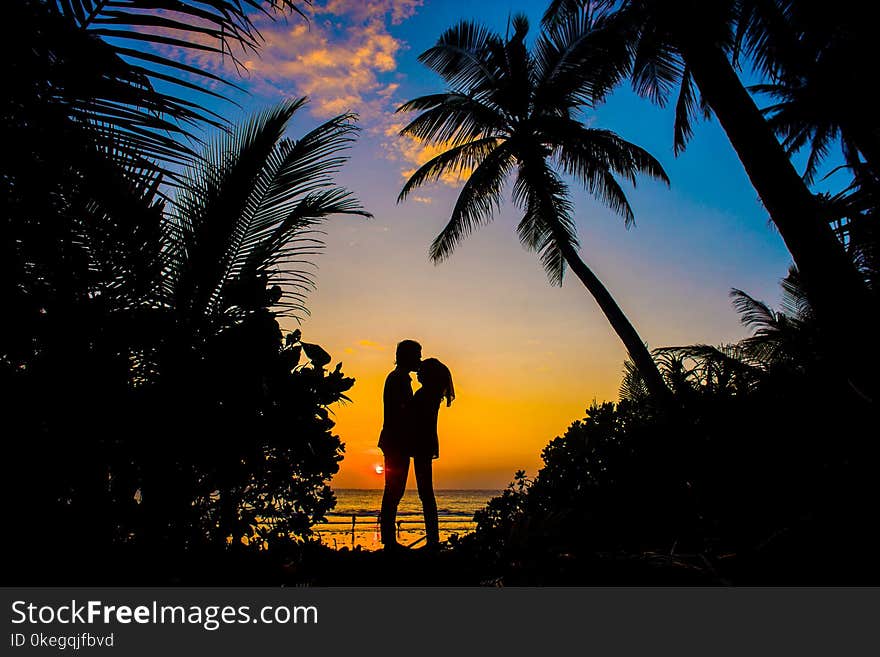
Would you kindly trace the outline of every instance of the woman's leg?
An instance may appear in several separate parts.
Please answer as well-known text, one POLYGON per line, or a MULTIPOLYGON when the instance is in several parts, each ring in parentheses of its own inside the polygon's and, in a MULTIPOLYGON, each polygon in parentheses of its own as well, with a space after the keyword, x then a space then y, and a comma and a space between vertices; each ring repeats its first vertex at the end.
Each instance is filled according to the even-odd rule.
POLYGON ((396 544, 396 516, 399 503, 404 493, 409 469, 409 457, 395 454, 386 454, 384 458, 384 467, 385 483, 380 514, 381 542, 387 546, 396 544))
POLYGON ((439 544, 439 527, 437 507, 433 488, 432 473, 432 459, 428 457, 415 457, 414 462, 414 468, 419 496, 422 504, 428 545, 435 546, 439 544))

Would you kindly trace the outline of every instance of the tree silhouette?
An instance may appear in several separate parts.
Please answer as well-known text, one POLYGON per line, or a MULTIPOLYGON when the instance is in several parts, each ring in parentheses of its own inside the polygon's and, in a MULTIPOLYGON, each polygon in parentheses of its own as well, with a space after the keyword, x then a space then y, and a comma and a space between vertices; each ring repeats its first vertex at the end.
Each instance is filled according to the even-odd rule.
POLYGON ((369 216, 347 190, 335 187, 332 176, 346 160, 341 154, 353 141, 356 130, 354 114, 338 115, 297 140, 282 138, 287 122, 307 102, 303 97, 258 114, 231 133, 224 133, 207 147, 200 162, 185 173, 169 210, 163 254, 167 267, 162 288, 166 293, 164 301, 180 312, 221 324, 248 311, 252 306, 263 307, 266 286, 279 286, 271 303, 290 313, 305 312, 304 293, 314 285, 310 272, 303 264, 322 245, 315 227, 333 214, 369 216))
POLYGON ((159 174, 123 166, 113 158, 97 158, 90 174, 71 185, 63 206, 72 236, 65 246, 75 277, 55 277, 64 289, 49 288, 36 318, 50 317, 29 338, 29 348, 1 361, 0 386, 12 409, 7 419, 13 436, 6 462, 17 464, 3 482, 27 502, 11 511, 12 524, 22 529, 37 508, 60 538, 26 556, 37 563, 60 544, 89 563, 114 558, 113 546, 134 546, 155 551, 155 568, 208 545, 234 550, 244 540, 257 549, 303 537, 335 502, 326 480, 337 471, 343 448, 328 409, 354 384, 318 345, 302 341, 298 331, 283 339, 277 317, 302 317, 306 292, 313 286, 310 258, 322 248, 318 225, 334 214, 369 216, 333 179, 356 132, 353 115, 339 115, 298 139, 283 138, 287 123, 305 102, 302 98, 259 113, 233 132, 222 131, 190 169, 183 171, 170 202, 158 192, 159 174))
POLYGON ((14 0, 23 22, 32 24, 37 17, 39 28, 33 36, 31 58, 46 63, 49 92, 45 98, 98 140, 112 135, 115 157, 130 157, 144 164, 151 162, 190 162, 195 155, 191 142, 200 138, 195 128, 206 124, 218 127, 226 125, 226 120, 191 101, 191 96, 224 98, 222 90, 235 88, 234 84, 202 63, 187 64, 179 54, 221 55, 242 69, 240 55, 258 51, 263 39, 254 22, 262 15, 271 19, 288 11, 302 15, 302 3, 294 0, 172 0, 159 3, 142 0, 14 0), (165 54, 171 48, 178 53, 173 57, 165 54))
POLYGON ((764 55, 774 44, 767 25, 771 22, 773 2, 726 0, 722 2, 700 2, 693 0, 608 0, 597 4, 583 1, 554 3, 543 19, 550 26, 573 15, 615 9, 605 24, 627 47, 613 52, 621 55, 616 63, 620 77, 630 76, 636 92, 663 106, 678 87, 674 141, 676 152, 681 152, 690 136, 693 118, 710 110, 717 117, 799 269, 819 321, 826 326, 826 339, 852 350, 841 364, 862 394, 872 398, 876 391, 877 349, 875 341, 877 314, 864 284, 831 227, 825 211, 806 186, 738 76, 731 60, 738 42, 752 44, 752 54, 764 55))
MULTIPOLYGON (((210 70, 161 53, 172 47, 177 53, 224 54, 234 60, 237 52, 258 50, 262 40, 254 22, 257 15, 273 17, 285 11, 297 11, 299 4, 289 0, 171 0, 159 3, 134 0, 14 0, 4 7, 8 21, 17 27, 2 46, 8 68, 2 105, 0 168, 0 208, 5 219, 0 226, 0 302, 20 319, 15 327, 5 327, 0 335, 0 358, 8 359, 11 366, 19 365, 39 351, 47 324, 62 325, 68 320, 60 311, 79 302, 91 276, 80 240, 90 203, 102 205, 120 203, 121 193, 132 185, 157 185, 157 174, 164 174, 163 183, 173 182, 182 165, 195 163, 202 127, 228 127, 227 120, 200 107, 197 100, 229 90, 235 85, 210 70)), ((167 186, 160 186, 160 196, 167 195, 167 186)))
POLYGON ((819 166, 835 142, 839 142, 850 167, 858 164, 860 155, 866 159, 875 176, 880 175, 880 138, 871 109, 871 101, 864 84, 872 56, 872 22, 864 3, 847 1, 822 9, 809 3, 796 3, 776 1, 747 4, 748 11, 739 21, 744 53, 749 56, 768 82, 752 86, 752 91, 768 94, 776 101, 763 111, 789 153, 807 146, 810 152, 803 175, 808 184, 812 182, 819 166))
MULTIPOLYGON (((353 381, 343 378, 339 368, 327 377, 323 371, 331 358, 317 346, 299 342, 298 332, 282 345, 276 315, 298 316, 306 312, 305 295, 314 285, 307 260, 323 246, 315 227, 334 214, 368 216, 349 192, 334 185, 333 175, 345 161, 342 153, 355 138, 354 115, 338 115, 297 140, 282 137, 288 121, 307 102, 300 98, 259 113, 230 133, 224 132, 207 146, 198 163, 183 174, 162 229, 160 281, 155 285, 159 334, 150 341, 141 368, 158 372, 159 394, 186 418, 199 408, 219 434, 233 438, 218 445, 196 440, 191 450, 177 451, 181 459, 175 473, 200 472, 171 503, 180 504, 197 497, 201 513, 213 518, 214 528, 204 530, 212 536, 253 536, 259 527, 270 525, 276 538, 288 531, 307 532, 310 508, 320 518, 330 499, 321 481, 336 470, 336 444, 328 437, 332 423, 323 407, 338 400, 353 381), (311 362, 311 369, 297 369, 303 349, 311 362), (294 430, 294 441, 284 436, 294 430)), ((170 475, 166 464, 152 463, 158 467, 144 487, 144 504, 149 506, 170 475)), ((169 514, 166 505, 160 504, 162 523, 169 514)), ((170 515, 186 522, 186 513, 170 515)))
POLYGON ((562 435, 550 441, 541 453, 543 465, 532 480, 518 472, 512 485, 475 514, 476 531, 462 540, 459 547, 484 576, 507 584, 612 584, 708 582, 721 583, 873 582, 879 576, 872 551, 864 544, 873 529, 867 521, 876 494, 875 445, 864 437, 874 412, 851 394, 845 381, 830 365, 838 354, 828 349, 795 269, 783 281, 782 303, 777 310, 737 289, 732 292, 734 305, 752 335, 734 345, 694 345, 654 350, 656 360, 680 407, 676 415, 657 414, 637 369, 627 365, 618 403, 594 403, 562 435))
POLYGON ((561 285, 567 265, 592 294, 660 402, 668 401, 669 394, 642 339, 602 282, 580 258, 569 188, 560 174, 569 174, 631 226, 635 217, 617 177, 635 183, 638 173, 669 183, 660 163, 644 150, 609 131, 582 125, 576 114, 589 107, 609 89, 603 59, 610 44, 597 23, 585 16, 576 16, 541 34, 531 54, 525 44, 529 22, 519 15, 512 20, 513 35, 505 39, 476 23, 462 22, 443 33, 435 46, 420 55, 420 60, 443 77, 449 87, 447 92, 419 97, 402 105, 398 111, 420 111, 401 133, 445 147, 443 152, 416 170, 402 188, 398 201, 404 200, 412 190, 449 172, 466 173, 466 179, 447 225, 430 246, 430 257, 436 262, 446 259, 462 239, 490 220, 500 208, 504 183, 513 176, 513 200, 524 213, 517 230, 524 247, 538 252, 551 283, 561 285))

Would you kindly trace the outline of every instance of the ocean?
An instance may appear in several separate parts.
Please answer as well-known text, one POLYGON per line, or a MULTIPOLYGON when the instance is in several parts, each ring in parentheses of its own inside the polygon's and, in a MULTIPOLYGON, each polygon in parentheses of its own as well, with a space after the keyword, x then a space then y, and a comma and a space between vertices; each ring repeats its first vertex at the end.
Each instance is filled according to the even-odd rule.
MULTIPOLYGON (((381 549, 378 517, 382 495, 382 489, 334 489, 337 499, 337 505, 327 516, 327 522, 314 525, 315 536, 325 544, 336 549, 360 547, 367 550, 381 549), (352 527, 352 517, 356 520, 352 527)), ((441 541, 445 541, 453 534, 463 535, 474 530, 473 513, 484 506, 490 498, 501 493, 496 490, 435 490, 441 541)), ((425 535, 421 504, 416 490, 407 490, 398 508, 398 541, 405 545, 423 545, 425 535)))

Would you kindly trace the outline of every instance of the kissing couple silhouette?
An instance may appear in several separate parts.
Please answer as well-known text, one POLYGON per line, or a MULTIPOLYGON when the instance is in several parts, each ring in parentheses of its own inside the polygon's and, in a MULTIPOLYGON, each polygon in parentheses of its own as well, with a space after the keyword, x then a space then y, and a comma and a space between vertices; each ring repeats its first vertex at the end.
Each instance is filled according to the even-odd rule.
POLYGON ((427 542, 426 549, 433 552, 439 548, 439 528, 437 508, 433 487, 432 461, 439 457, 439 442, 437 430, 438 413, 443 398, 449 407, 455 397, 450 369, 436 358, 421 359, 422 346, 414 340, 403 340, 397 346, 394 370, 386 377, 383 395, 384 420, 378 444, 383 453, 385 483, 380 514, 381 539, 385 551, 395 551, 401 549, 396 537, 396 519, 398 506, 405 490, 411 458, 424 516, 427 542), (416 372, 421 387, 413 394, 410 372, 416 372))

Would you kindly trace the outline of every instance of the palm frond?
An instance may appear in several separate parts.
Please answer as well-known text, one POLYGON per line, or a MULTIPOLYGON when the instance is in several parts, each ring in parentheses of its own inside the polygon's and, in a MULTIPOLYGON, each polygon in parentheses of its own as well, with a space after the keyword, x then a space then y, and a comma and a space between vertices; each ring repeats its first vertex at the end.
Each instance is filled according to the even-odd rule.
POLYGON ((624 218, 627 226, 634 224, 634 214, 625 193, 614 176, 619 174, 634 185, 638 175, 647 175, 669 185, 669 180, 661 164, 645 150, 621 138, 611 131, 589 128, 570 120, 555 119, 542 123, 560 137, 554 140, 558 145, 556 156, 564 171, 580 180, 585 187, 605 205, 624 218))
MULTIPOLYGON (((284 292, 275 304, 284 313, 296 317, 309 314, 305 302, 307 293, 315 288, 314 267, 311 258, 323 250, 323 242, 318 231, 313 228, 332 215, 356 215, 370 218, 371 214, 365 211, 351 193, 343 189, 334 188, 309 193, 292 207, 282 221, 277 221, 271 230, 264 230, 259 237, 250 237, 238 257, 240 265, 231 269, 224 280, 231 281, 259 279, 262 285, 278 285, 284 292)), ((235 300, 227 298, 221 301, 221 306, 227 307, 235 300)))
POLYGON ((654 357, 661 366, 664 377, 679 395, 687 393, 732 394, 747 394, 765 377, 765 369, 742 344, 723 345, 719 347, 703 344, 697 344, 680 347, 667 347, 654 350, 654 357))
POLYGON ((500 139, 492 137, 476 140, 453 146, 439 154, 424 164, 411 175, 404 185, 398 197, 398 203, 406 199, 410 192, 422 185, 440 180, 446 174, 459 174, 477 169, 499 144, 500 139))
POLYGON ((348 192, 334 187, 332 176, 348 159, 340 154, 350 146, 357 131, 354 114, 343 114, 326 122, 297 140, 281 139, 267 160, 265 183, 256 186, 251 209, 241 217, 232 236, 227 268, 222 277, 223 281, 241 276, 243 271, 263 270, 269 264, 278 264, 272 258, 284 250, 284 244, 298 231, 302 232, 333 214, 357 214, 368 217, 348 192))
POLYGON ((733 288, 730 293, 735 310, 739 313, 741 322, 747 327, 757 332, 763 332, 775 330, 778 325, 778 315, 765 303, 755 299, 740 289, 733 288))
POLYGON ((641 96, 660 106, 664 106, 672 92, 682 78, 684 66, 679 54, 662 35, 652 30, 642 30, 633 61, 631 74, 633 89, 641 96))
POLYGON ((558 112, 562 109, 572 110, 580 106, 592 107, 604 98, 626 75, 631 65, 631 55, 625 36, 620 30, 622 24, 607 19, 605 15, 588 10, 564 14, 541 34, 534 47, 535 55, 535 105, 537 111, 558 112))
POLYGON ((733 60, 737 64, 743 54, 747 57, 753 68, 769 79, 776 79, 781 71, 780 64, 795 53, 803 52, 792 19, 792 3, 788 0, 740 0, 734 41, 733 60))
POLYGON ((618 392, 620 399, 639 403, 650 399, 650 392, 639 368, 628 358, 624 363, 624 372, 618 392))
POLYGON ((191 65, 161 53, 170 48, 178 52, 216 53, 238 63, 238 52, 257 51, 262 38, 254 23, 256 15, 274 17, 289 10, 304 17, 300 3, 291 0, 52 0, 45 3, 28 3, 28 20, 39 24, 39 36, 34 42, 35 52, 52 60, 53 102, 65 107, 78 119, 112 126, 115 132, 127 137, 131 150, 124 155, 132 159, 136 147, 142 157, 155 160, 159 169, 171 174, 175 164, 190 163, 196 155, 190 144, 199 142, 197 126, 225 126, 225 121, 218 115, 187 99, 187 95, 225 97, 223 93, 210 89, 206 82, 236 86, 204 67, 191 65))
POLYGON ((254 22, 255 14, 273 18, 277 14, 288 10, 307 18, 299 5, 310 4, 310 0, 191 0, 54 0, 50 0, 60 14, 69 19, 81 30, 96 32, 112 32, 112 36, 122 39, 158 39, 163 37, 163 30, 185 38, 190 33, 209 35, 217 45, 206 45, 183 40, 183 47, 209 49, 233 54, 235 46, 252 51, 260 45, 262 37, 254 22), (137 28, 158 28, 152 31, 137 28), (101 24, 109 27, 100 29, 101 24))
POLYGON ((808 298, 798 269, 792 264, 786 277, 782 279, 781 284, 783 294, 780 304, 781 309, 784 314, 800 322, 808 322, 813 320, 813 310, 808 298))
POLYGON ((255 115, 233 133, 223 134, 208 146, 202 162, 189 170, 177 195, 169 223, 169 234, 181 271, 169 273, 176 277, 177 303, 192 308, 193 312, 210 315, 237 304, 223 296, 233 282, 263 276, 263 285, 276 281, 296 300, 311 284, 310 273, 285 268, 300 263, 320 250, 321 242, 313 227, 331 214, 354 214, 369 216, 345 190, 334 187, 332 176, 346 160, 340 153, 349 147, 356 131, 353 115, 339 115, 297 140, 282 140, 283 131, 293 114, 305 104, 305 99, 297 99, 255 115))
POLYGON ((788 153, 792 155, 807 147, 808 156, 802 177, 807 184, 813 183, 820 166, 827 157, 833 143, 845 144, 840 125, 835 120, 834 102, 817 94, 817 90, 806 86, 796 86, 777 84, 760 84, 749 87, 753 93, 768 94, 778 101, 761 109, 769 125, 777 135, 788 153))
POLYGON ((686 66, 682 73, 678 99, 676 103, 674 127, 674 152, 677 156, 684 151, 693 133, 693 120, 698 111, 698 105, 697 96, 690 70, 686 66))
POLYGON ((500 209, 504 182, 512 169, 514 160, 509 144, 503 143, 490 151, 473 171, 465 182, 460 192, 448 223, 431 244, 429 252, 430 258, 436 263, 449 257, 457 245, 477 228, 491 221, 495 212, 500 209))
POLYGON ((499 71, 495 84, 485 89, 478 88, 473 90, 479 97, 485 96, 497 106, 505 109, 508 115, 521 119, 528 116, 532 102, 534 67, 532 59, 525 42, 529 27, 528 18, 522 14, 516 14, 512 19, 509 26, 513 28, 513 35, 508 34, 503 43, 490 41, 486 54, 486 63, 494 70, 499 71))
POLYGON ((580 12, 585 6, 589 6, 586 0, 551 0, 542 17, 542 24, 545 29, 552 29, 572 15, 580 12))
POLYGON ((401 130, 401 134, 410 136, 419 140, 455 146, 481 137, 504 134, 507 128, 506 120, 499 110, 485 103, 464 94, 452 92, 419 97, 400 106, 396 112, 422 111, 422 113, 401 130))
POLYGON ((561 246, 563 240, 571 249, 578 249, 578 244, 573 216, 573 210, 567 186, 547 165, 546 159, 537 158, 520 161, 513 192, 514 202, 525 212, 517 228, 520 240, 525 247, 538 253, 550 283, 561 287, 564 276, 566 263, 561 246))
POLYGON ((117 311, 128 311, 152 305, 161 295, 160 279, 164 264, 161 251, 162 238, 161 229, 165 201, 159 192, 161 177, 149 168, 142 168, 130 161, 126 167, 121 166, 112 149, 112 134, 94 145, 85 156, 90 169, 95 175, 84 178, 81 185, 70 198, 75 219, 73 241, 79 243, 89 261, 89 294, 94 298, 100 297, 107 306, 117 311))
POLYGON ((498 71, 488 64, 486 54, 491 46, 503 48, 503 41, 499 35, 485 27, 471 21, 462 21, 441 34, 436 44, 421 54, 418 60, 437 73, 456 91, 468 89, 480 90, 498 86, 498 71))

